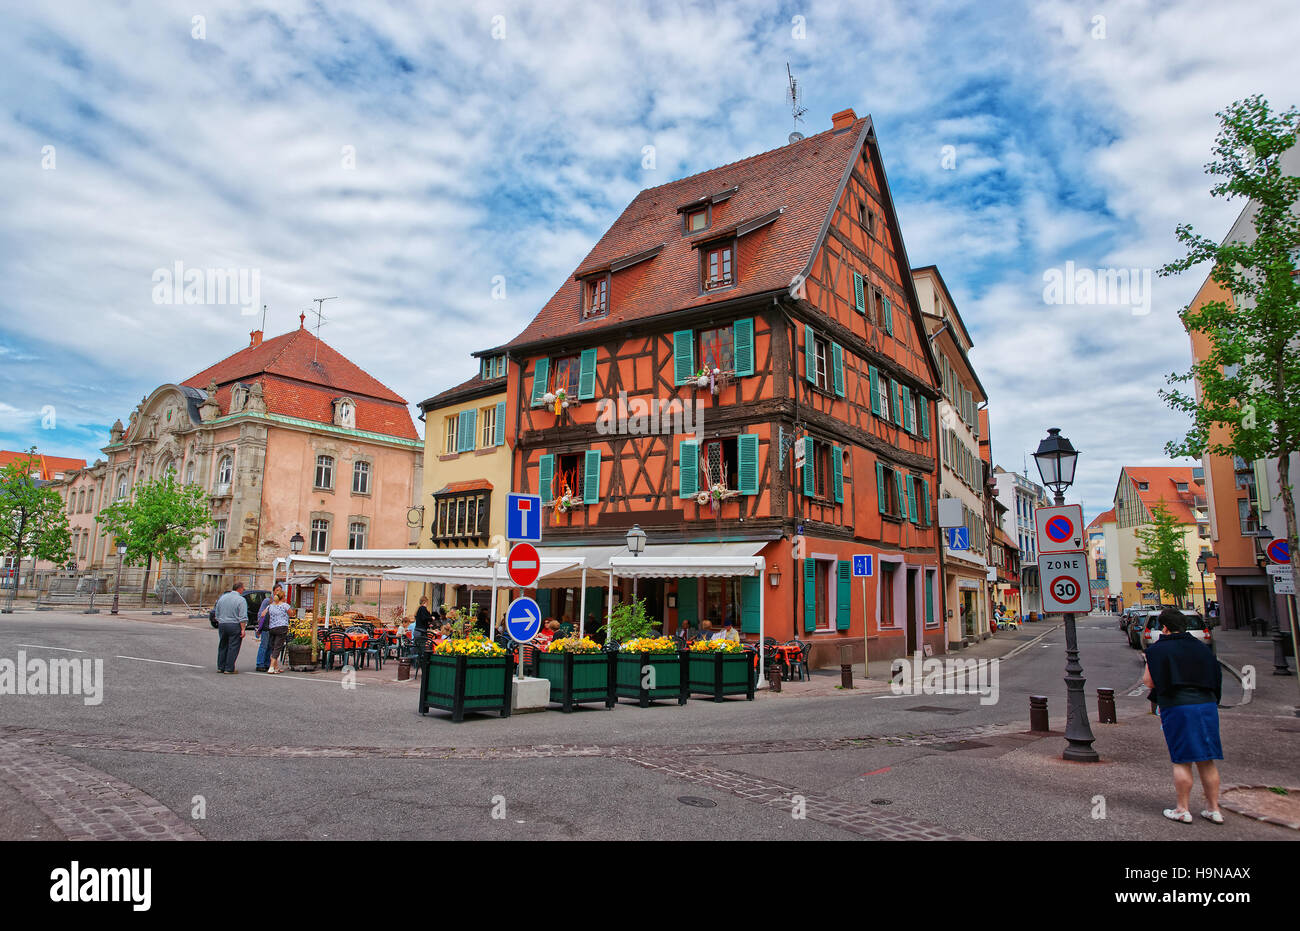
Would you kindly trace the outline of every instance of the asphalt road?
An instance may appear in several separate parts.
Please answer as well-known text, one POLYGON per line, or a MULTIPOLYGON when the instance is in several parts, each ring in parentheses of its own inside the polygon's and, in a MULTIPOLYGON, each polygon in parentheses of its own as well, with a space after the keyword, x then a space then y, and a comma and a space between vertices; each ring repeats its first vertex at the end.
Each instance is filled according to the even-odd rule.
MULTIPOLYGON (((256 642, 246 638, 238 677, 215 672, 216 635, 205 620, 134 620, 98 615, 23 612, 0 618, 0 657, 103 659, 104 700, 90 707, 78 696, 0 695, 0 839, 71 836, 130 837, 133 830, 209 838, 410 838, 792 839, 941 837, 1156 838, 1192 836, 1158 816, 1168 802, 1167 757, 1137 684, 1143 667, 1109 617, 1081 618, 1079 638, 1092 713, 1096 685, 1115 688, 1122 724, 1095 728, 1105 763, 1089 767, 1059 761, 1060 737, 1026 737, 1029 694, 1049 695, 1053 728, 1064 727, 1064 631, 1027 629, 1021 652, 1000 662, 997 703, 982 704, 978 696, 845 693, 801 697, 760 694, 758 699, 602 709, 467 719, 457 726, 441 713, 419 716, 414 684, 381 680, 343 689, 336 675, 264 675, 251 672, 256 642), (47 782, 57 773, 61 790, 38 798, 30 783, 47 782), (1097 795, 1113 800, 1105 818, 1095 816, 1097 795)), ((1259 748, 1256 729, 1239 731, 1262 778, 1282 779, 1296 770, 1294 740, 1286 752, 1259 748)), ((1240 819, 1206 836, 1287 839, 1286 829, 1240 819)), ((1237 745, 1224 723, 1230 759, 1237 745)))

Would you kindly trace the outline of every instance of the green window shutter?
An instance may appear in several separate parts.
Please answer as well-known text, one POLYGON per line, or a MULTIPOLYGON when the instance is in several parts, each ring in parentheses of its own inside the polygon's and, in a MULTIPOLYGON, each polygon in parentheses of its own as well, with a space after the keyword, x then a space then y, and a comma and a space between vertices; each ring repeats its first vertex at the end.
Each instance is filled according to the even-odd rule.
POLYGON ((754 322, 751 317, 735 321, 733 328, 733 362, 736 376, 748 376, 754 374, 754 322))
POLYGON ((806 437, 802 440, 805 445, 805 463, 803 469, 803 493, 810 497, 814 494, 815 486, 814 439, 810 437, 806 437))
POLYGON ((674 353, 674 381, 676 385, 687 384, 691 379, 695 371, 694 358, 694 335, 692 330, 675 331, 673 335, 674 353))
POLYGON ((698 443, 684 441, 680 444, 679 455, 679 497, 686 498, 693 498, 698 493, 699 463, 698 443))
POLYGON ((738 437, 737 443, 738 473, 738 489, 742 494, 753 495, 758 493, 759 477, 759 436, 755 434, 743 434, 738 437))
POLYGON ((536 407, 543 405, 542 399, 546 392, 549 375, 549 358, 538 359, 535 365, 532 385, 531 406, 536 407))
POLYGON ((839 631, 849 630, 851 617, 850 612, 851 606, 850 593, 852 565, 849 560, 839 560, 837 567, 837 591, 836 614, 836 626, 839 631))
POLYGON ((1257 490, 1258 508, 1261 512, 1271 510, 1271 494, 1267 467, 1268 461, 1260 458, 1253 463, 1257 490))
POLYGON ((874 414, 881 415, 879 395, 879 370, 875 365, 869 365, 869 377, 871 401, 871 409, 874 414))
POLYGON ((697 624, 699 619, 698 614, 698 598, 697 579, 692 578, 686 579, 678 579, 677 586, 677 608, 679 629, 690 624, 697 624))
POLYGON ((816 629, 816 561, 812 559, 805 559, 803 572, 804 578, 804 629, 807 633, 816 629))
POLYGON ((503 446, 505 442, 505 429, 506 403, 503 401, 497 403, 495 417, 495 446, 503 446))
POLYGON ((762 594, 759 576, 740 578, 740 595, 741 633, 758 634, 760 630, 760 601, 762 594))
POLYGON ((469 410, 461 413, 459 421, 460 434, 459 452, 473 451, 476 447, 476 436, 477 410, 469 410))
POLYGON ((583 474, 583 499, 586 504, 597 503, 600 499, 600 486, 601 454, 599 450, 586 450, 583 474))
POLYGON ((892 336, 894 332, 892 309, 892 305, 888 298, 882 298, 882 304, 883 316, 886 332, 892 336))
POLYGON ((842 452, 840 447, 832 445, 831 450, 832 476, 833 482, 834 499, 838 503, 843 503, 844 498, 843 493, 842 452))
POLYGON ((901 385, 902 397, 903 425, 906 432, 911 433, 915 433, 915 426, 912 415, 911 392, 909 386, 901 385))
POLYGON ((907 519, 911 522, 915 524, 918 520, 917 497, 916 492, 916 481, 913 476, 907 475, 905 481, 905 485, 907 497, 907 519))
POLYGON ((595 396, 597 350, 592 348, 582 351, 580 358, 580 367, 578 383, 578 400, 592 400, 595 396))
POLYGON ((920 410, 921 430, 923 438, 929 440, 931 435, 930 430, 929 414, 928 416, 930 400, 926 397, 920 398, 920 410))
POLYGON ((925 571, 925 621, 927 626, 934 624, 934 594, 933 589, 934 573, 930 571, 925 571))
POLYGON ((809 325, 804 325, 804 356, 805 378, 811 383, 815 383, 816 379, 815 366, 815 356, 814 333, 813 329, 809 325))
POLYGON ((924 523, 927 527, 931 525, 931 516, 930 487, 927 479, 921 479, 922 489, 923 510, 924 518, 924 523))
POLYGON ((841 397, 845 397, 845 378, 842 347, 837 343, 832 343, 832 354, 834 389, 837 396, 841 397))
POLYGON ((878 499, 878 511, 883 514, 888 513, 888 508, 883 463, 877 462, 876 467, 876 472, 878 499))
POLYGON ((907 514, 903 476, 898 470, 892 470, 894 477, 894 482, 896 493, 897 515, 902 519, 907 519, 907 514))
POLYGON ((854 273, 855 304, 857 312, 865 314, 865 306, 863 282, 862 276, 858 273, 854 273))
POLYGON ((891 404, 893 408, 893 421, 898 425, 903 425, 903 413, 901 399, 901 387, 894 379, 890 379, 891 399, 891 404))
POLYGON ((539 459, 538 493, 542 498, 544 502, 552 499, 552 489, 554 473, 554 454, 544 454, 539 459))

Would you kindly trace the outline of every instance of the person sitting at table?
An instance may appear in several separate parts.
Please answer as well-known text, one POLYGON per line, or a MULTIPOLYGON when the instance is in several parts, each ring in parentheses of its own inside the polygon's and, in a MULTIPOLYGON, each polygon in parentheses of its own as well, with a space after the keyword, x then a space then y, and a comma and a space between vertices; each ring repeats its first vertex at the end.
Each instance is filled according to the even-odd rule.
POLYGON ((739 643, 740 637, 729 617, 723 623, 722 629, 714 632, 710 638, 712 640, 728 640, 739 643))
POLYGON ((712 622, 708 619, 704 619, 700 623, 697 639, 701 639, 706 640, 711 639, 714 632, 712 622))

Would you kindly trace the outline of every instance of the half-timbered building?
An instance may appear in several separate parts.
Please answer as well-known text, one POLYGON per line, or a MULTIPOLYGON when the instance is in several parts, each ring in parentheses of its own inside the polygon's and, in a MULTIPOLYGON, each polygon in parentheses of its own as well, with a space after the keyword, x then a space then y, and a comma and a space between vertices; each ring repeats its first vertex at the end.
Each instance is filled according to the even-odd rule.
MULTIPOLYGON (((645 531, 651 553, 765 556, 768 577, 641 580, 637 592, 668 632, 709 619, 715 626, 732 619, 749 638, 758 635, 758 599, 764 599, 766 635, 812 641, 815 663, 839 663, 842 645, 860 662, 866 645, 873 660, 945 645, 937 552, 935 401, 939 376, 930 352, 902 238, 871 121, 846 110, 834 115, 833 129, 743 160, 642 191, 521 334, 481 355, 508 354, 506 428, 514 439, 512 489, 540 494, 547 507, 545 547, 585 547, 589 566, 625 552, 624 536, 635 523, 645 531), (853 577, 853 555, 872 555, 871 577, 853 577)), ((578 592, 541 592, 545 611, 576 615, 578 592)), ((587 617, 604 618, 604 591, 591 582, 587 617)))

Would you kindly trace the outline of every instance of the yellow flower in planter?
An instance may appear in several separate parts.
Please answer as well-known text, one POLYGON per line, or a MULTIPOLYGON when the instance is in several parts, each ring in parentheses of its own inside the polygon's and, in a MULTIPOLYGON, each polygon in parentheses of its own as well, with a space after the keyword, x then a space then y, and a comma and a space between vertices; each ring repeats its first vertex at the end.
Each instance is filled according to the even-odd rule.
POLYGON ((435 655, 456 655, 498 657, 506 655, 505 649, 480 635, 476 638, 449 639, 438 644, 433 651, 435 655))
POLYGON ((676 653, 678 649, 677 644, 671 637, 661 637, 654 638, 645 637, 628 640, 621 645, 620 650, 624 652, 651 653, 676 653))
POLYGON ((599 653, 602 647, 589 637, 567 637, 554 639, 547 647, 547 653, 599 653))

